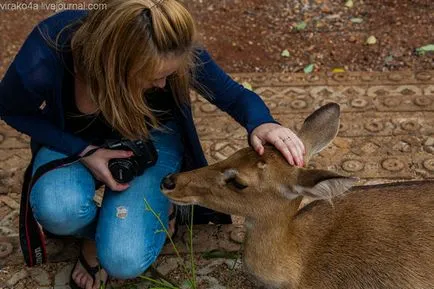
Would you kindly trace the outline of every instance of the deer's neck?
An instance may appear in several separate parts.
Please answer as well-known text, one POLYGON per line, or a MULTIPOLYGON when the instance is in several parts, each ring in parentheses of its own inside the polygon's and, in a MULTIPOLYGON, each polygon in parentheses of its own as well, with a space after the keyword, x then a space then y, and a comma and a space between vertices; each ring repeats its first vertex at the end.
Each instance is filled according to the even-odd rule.
POLYGON ((291 215, 289 213, 265 218, 264 219, 246 220, 247 232, 247 237, 245 242, 244 257, 245 264, 249 271, 261 279, 264 283, 273 284, 278 288, 295 288, 298 282, 301 265, 300 257, 298 251, 296 239, 292 227, 291 215))

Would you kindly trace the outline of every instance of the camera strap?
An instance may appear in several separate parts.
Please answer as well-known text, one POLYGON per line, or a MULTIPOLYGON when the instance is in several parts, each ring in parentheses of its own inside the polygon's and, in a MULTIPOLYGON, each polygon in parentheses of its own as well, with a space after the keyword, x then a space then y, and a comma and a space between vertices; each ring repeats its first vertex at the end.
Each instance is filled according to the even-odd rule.
POLYGON ((29 201, 30 193, 35 184, 43 175, 52 170, 72 164, 95 153, 100 147, 89 150, 89 151, 82 156, 76 155, 54 160, 39 167, 32 176, 32 164, 30 164, 25 173, 23 187, 21 197, 21 201, 19 223, 19 234, 20 244, 26 264, 30 267, 44 263, 47 257, 45 245, 45 235, 40 225, 39 225, 34 217, 29 201))

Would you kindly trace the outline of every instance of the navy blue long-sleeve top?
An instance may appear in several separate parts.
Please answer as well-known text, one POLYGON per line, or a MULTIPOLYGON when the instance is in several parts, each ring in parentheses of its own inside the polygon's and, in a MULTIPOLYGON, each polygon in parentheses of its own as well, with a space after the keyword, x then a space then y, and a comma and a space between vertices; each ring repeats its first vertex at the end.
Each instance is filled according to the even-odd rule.
MULTIPOLYGON (((65 130, 65 116, 63 106, 65 96, 62 90, 67 72, 64 60, 66 56, 49 45, 44 36, 48 35, 51 39, 56 39, 57 34, 68 24, 81 19, 87 15, 87 11, 79 10, 68 10, 56 14, 44 20, 35 27, 26 40, 8 69, 0 84, 0 117, 11 126, 21 132, 30 136, 33 155, 40 146, 47 146, 57 151, 70 155, 74 155, 82 151, 89 143, 77 135, 65 130)), ((230 115, 247 130, 249 135, 260 123, 275 122, 266 106, 259 96, 241 86, 224 73, 205 50, 201 50, 199 56, 201 63, 195 74, 197 82, 211 94, 209 100, 219 108, 230 115)), ((183 169, 188 170, 207 165, 193 121, 190 105, 184 105, 176 114, 183 133, 183 139, 185 148, 184 165, 183 169)))

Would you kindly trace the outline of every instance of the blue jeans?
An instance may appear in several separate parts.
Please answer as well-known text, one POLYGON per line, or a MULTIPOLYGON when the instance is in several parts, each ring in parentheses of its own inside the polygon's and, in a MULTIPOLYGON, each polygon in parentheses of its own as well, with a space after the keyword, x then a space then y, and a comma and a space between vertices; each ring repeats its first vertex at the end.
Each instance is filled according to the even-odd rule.
MULTIPOLYGON (((151 136, 158 153, 158 160, 155 166, 148 168, 143 175, 135 178, 127 190, 120 192, 114 192, 106 188, 101 208, 97 207, 93 200, 96 181, 90 171, 80 162, 56 169, 47 173, 36 183, 31 192, 30 203, 35 217, 45 230, 57 235, 70 235, 95 239, 98 257, 102 267, 113 277, 124 279, 136 277, 145 271, 156 259, 164 244, 166 236, 156 218, 145 206, 145 198, 154 211, 159 214, 167 229, 168 220, 169 200, 160 192, 160 183, 163 177, 180 170, 183 153, 183 148, 180 133, 176 123, 172 121, 165 125, 170 129, 163 132, 155 130, 151 131, 151 136)), ((50 161, 66 156, 62 154, 44 147, 35 156, 33 172, 40 166, 50 161)))

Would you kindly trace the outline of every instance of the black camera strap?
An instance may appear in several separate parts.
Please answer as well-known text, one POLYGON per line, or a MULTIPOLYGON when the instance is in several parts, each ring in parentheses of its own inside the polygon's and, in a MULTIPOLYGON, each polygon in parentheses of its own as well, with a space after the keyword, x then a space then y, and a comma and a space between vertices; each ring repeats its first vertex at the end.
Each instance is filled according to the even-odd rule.
POLYGON ((26 264, 30 267, 44 263, 47 257, 45 245, 45 236, 42 229, 35 219, 29 202, 30 193, 36 182, 46 173, 55 169, 69 165, 93 154, 99 149, 99 147, 90 150, 82 156, 76 155, 54 160, 39 167, 32 176, 32 164, 30 164, 25 173, 24 179, 25 179, 23 186, 21 197, 20 216, 19 225, 20 243, 26 264))

